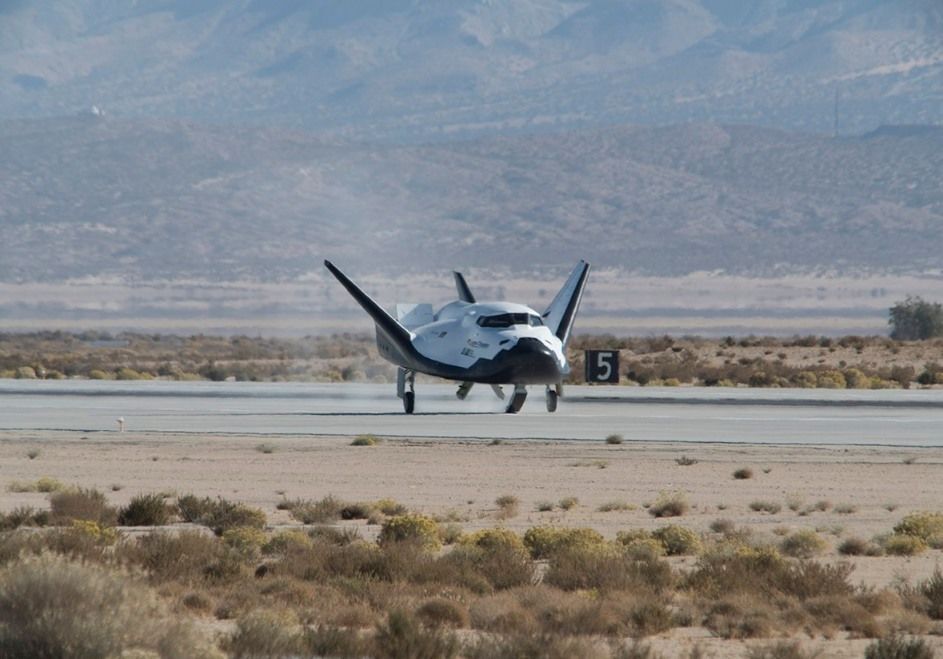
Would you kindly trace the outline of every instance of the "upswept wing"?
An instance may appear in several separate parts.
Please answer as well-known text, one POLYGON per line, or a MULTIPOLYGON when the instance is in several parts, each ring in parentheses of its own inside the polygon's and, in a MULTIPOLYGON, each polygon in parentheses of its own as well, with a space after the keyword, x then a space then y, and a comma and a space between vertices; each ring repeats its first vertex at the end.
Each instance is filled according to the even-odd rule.
POLYGON ((545 323, 554 334, 566 345, 569 339, 574 320, 576 316, 591 266, 582 259, 574 269, 543 315, 545 323))

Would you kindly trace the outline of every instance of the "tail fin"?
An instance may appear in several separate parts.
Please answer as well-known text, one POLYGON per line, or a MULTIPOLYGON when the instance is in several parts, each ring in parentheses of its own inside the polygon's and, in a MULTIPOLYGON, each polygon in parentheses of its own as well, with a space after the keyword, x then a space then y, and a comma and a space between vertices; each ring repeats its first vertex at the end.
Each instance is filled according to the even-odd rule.
POLYGON ((413 350, 411 342, 412 334, 391 315, 381 307, 328 260, 323 262, 327 268, 338 280, 365 311, 371 316, 379 330, 404 354, 411 354, 413 350))
POLYGON ((453 274, 459 299, 465 302, 471 303, 475 303, 476 300, 462 274, 453 270, 453 274))
POLYGON ((543 315, 546 324, 555 335, 566 345, 568 341, 574 320, 579 307, 584 288, 587 282, 590 265, 581 260, 574 269, 543 315))

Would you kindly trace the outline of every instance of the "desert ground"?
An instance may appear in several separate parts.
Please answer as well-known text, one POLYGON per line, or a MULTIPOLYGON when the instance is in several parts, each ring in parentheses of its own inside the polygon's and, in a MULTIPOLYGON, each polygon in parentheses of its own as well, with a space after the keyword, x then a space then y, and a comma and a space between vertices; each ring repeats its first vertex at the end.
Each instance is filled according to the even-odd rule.
MULTIPOLYGON (((126 505, 135 495, 156 492, 226 498, 263 509, 271 528, 300 526, 278 503, 286 499, 319 499, 331 494, 345 501, 372 501, 390 497, 415 511, 460 525, 465 532, 500 526, 521 534, 533 526, 592 527, 611 540, 620 531, 657 528, 671 522, 710 537, 712 523, 721 518, 749 531, 755 542, 775 544, 795 530, 812 529, 827 542, 819 560, 828 564, 846 560, 855 566, 850 581, 883 590, 928 579, 939 565, 943 552, 935 548, 914 556, 841 556, 836 547, 848 537, 869 539, 889 533, 908 513, 939 510, 943 495, 943 448, 900 449, 877 447, 828 448, 742 445, 556 442, 515 441, 383 440, 376 446, 351 446, 351 438, 124 433, 3 431, 0 435, 0 511, 7 513, 19 506, 48 507, 46 493, 14 491, 17 484, 45 477, 104 492, 112 505, 126 505), (646 509, 661 496, 682 494, 690 509, 680 517, 656 520, 646 509), (506 494, 518 499, 513 511, 502 510, 495 501, 506 494), (779 512, 755 512, 756 502, 778 504, 779 512), (570 496, 578 501, 567 511, 558 504, 570 496), (737 469, 750 469, 750 478, 734 478, 737 469), (600 513, 607 504, 620 509, 600 513)), ((679 656, 697 646, 709 657, 738 657, 764 641, 719 639, 704 627, 676 627, 645 640, 663 656, 679 656)), ((824 637, 799 637, 802 647, 826 657, 860 657, 871 641, 840 632, 824 637)), ((356 520, 337 524, 356 528, 364 539, 375 539, 380 526, 356 520)), ((698 559, 692 555, 668 558, 678 570, 692 569, 698 559)), ((927 642, 943 651, 943 637, 930 635, 927 642)), ((123 534, 141 533, 139 529, 122 529, 123 534)))

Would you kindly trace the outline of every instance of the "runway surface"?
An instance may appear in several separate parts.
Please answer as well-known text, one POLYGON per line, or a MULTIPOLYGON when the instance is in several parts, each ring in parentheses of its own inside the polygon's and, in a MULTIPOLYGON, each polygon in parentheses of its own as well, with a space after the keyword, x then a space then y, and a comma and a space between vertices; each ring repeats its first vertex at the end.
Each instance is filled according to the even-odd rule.
POLYGON ((393 384, 356 384, 161 382, 40 381, 0 380, 0 429, 114 431, 121 416, 128 431, 333 435, 373 433, 381 436, 497 439, 600 440, 615 432, 629 441, 651 441, 920 446, 943 446, 943 390, 883 391, 692 388, 568 387, 556 414, 546 413, 542 388, 531 386, 529 399, 520 415, 507 415, 488 387, 476 387, 466 401, 457 401, 452 385, 417 384, 416 415, 404 415, 393 384))

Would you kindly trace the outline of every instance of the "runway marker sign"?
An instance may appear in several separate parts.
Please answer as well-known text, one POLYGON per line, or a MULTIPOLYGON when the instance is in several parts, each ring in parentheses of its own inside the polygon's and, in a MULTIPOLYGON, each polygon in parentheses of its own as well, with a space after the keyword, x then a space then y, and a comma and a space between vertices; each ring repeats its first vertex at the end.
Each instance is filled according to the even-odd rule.
POLYGON ((619 380, 619 350, 587 350, 585 353, 585 379, 587 383, 605 383, 618 384, 619 380))

